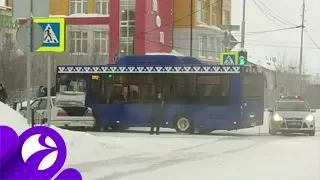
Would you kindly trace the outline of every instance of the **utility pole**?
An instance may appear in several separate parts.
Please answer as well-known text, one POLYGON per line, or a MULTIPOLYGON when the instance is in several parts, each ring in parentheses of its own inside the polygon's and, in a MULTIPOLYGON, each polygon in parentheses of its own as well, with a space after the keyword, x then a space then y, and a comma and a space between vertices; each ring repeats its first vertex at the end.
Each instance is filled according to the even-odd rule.
POLYGON ((302 11, 302 16, 301 33, 301 37, 300 54, 299 71, 299 94, 300 96, 302 92, 303 78, 302 70, 303 64, 303 49, 304 33, 304 29, 305 25, 304 27, 305 21, 305 0, 303 0, 302 11))
POLYGON ((190 56, 193 56, 193 16, 194 18, 193 13, 193 0, 190 0, 190 56))
POLYGON ((244 48, 245 40, 245 21, 246 15, 245 17, 246 13, 246 0, 243 0, 243 15, 242 19, 241 32, 241 48, 244 48))

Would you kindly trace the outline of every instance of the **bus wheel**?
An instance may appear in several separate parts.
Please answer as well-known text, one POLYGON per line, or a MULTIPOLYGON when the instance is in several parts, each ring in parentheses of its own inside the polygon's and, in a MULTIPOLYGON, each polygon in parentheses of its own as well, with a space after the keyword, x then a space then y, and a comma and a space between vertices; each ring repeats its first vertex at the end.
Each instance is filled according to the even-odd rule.
POLYGON ((185 117, 178 117, 176 121, 175 122, 175 127, 177 132, 189 133, 191 132, 193 128, 192 123, 193 122, 185 117))

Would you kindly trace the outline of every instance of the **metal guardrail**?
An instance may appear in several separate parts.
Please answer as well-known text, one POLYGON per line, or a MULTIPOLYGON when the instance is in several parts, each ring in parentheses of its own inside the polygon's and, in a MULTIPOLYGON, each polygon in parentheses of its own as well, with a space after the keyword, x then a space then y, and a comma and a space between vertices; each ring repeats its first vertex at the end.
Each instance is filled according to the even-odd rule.
POLYGON ((37 125, 43 125, 47 123, 47 118, 45 114, 43 114, 39 113, 35 110, 30 111, 32 112, 31 119, 31 126, 33 127, 37 125))

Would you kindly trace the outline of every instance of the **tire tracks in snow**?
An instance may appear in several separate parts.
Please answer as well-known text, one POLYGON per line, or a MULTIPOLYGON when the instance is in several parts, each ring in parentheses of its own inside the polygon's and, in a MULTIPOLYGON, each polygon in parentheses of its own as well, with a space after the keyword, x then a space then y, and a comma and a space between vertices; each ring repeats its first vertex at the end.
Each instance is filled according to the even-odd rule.
MULTIPOLYGON (((212 158, 227 154, 238 153, 236 152, 244 151, 253 147, 259 146, 264 144, 274 139, 270 138, 261 141, 260 137, 259 139, 254 140, 253 144, 252 144, 248 146, 238 148, 234 148, 220 152, 216 153, 206 153, 192 152, 188 154, 183 157, 177 157, 151 164, 151 165, 141 168, 130 170, 126 172, 118 172, 114 173, 98 178, 94 179, 97 180, 116 180, 121 178, 138 174, 146 172, 153 171, 175 165, 182 164, 182 163, 200 161, 205 159, 212 158)), ((245 137, 247 138, 232 137, 228 137, 226 138, 222 138, 217 140, 213 142, 211 142, 200 144, 196 146, 191 146, 188 148, 182 148, 172 151, 175 152, 179 152, 177 153, 185 152, 189 150, 199 148, 208 145, 212 145, 212 144, 224 141, 237 140, 241 139, 242 140, 249 140, 253 138, 251 138, 245 137)), ((160 159, 157 157, 153 158, 156 159, 160 159)), ((140 163, 136 161, 135 163, 140 163)))
MULTIPOLYGON (((125 165, 134 164, 140 162, 152 161, 153 160, 159 159, 160 158, 156 156, 154 157, 142 157, 140 156, 153 155, 156 153, 151 153, 145 152, 143 153, 135 153, 127 155, 109 159, 105 160, 89 162, 85 163, 72 164, 68 164, 68 166, 78 169, 81 172, 88 172, 98 167, 105 167, 117 165, 125 165)), ((230 136, 228 137, 221 137, 217 139, 203 143, 185 147, 171 150, 171 151, 162 154, 179 152, 186 151, 202 147, 207 145, 216 143, 224 141, 231 140, 239 139, 241 137, 230 136)), ((108 155, 108 152, 106 152, 106 155, 108 155)))

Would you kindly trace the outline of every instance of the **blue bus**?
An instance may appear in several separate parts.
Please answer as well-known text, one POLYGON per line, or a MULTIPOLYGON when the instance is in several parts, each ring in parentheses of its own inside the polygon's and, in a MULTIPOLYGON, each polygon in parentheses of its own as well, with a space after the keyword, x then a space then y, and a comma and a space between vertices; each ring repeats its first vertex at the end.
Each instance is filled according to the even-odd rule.
POLYGON ((215 130, 233 130, 253 127, 258 126, 263 124, 264 101, 264 75, 250 66, 228 65, 209 65, 201 63, 198 59, 191 57, 182 57, 167 55, 146 55, 142 56, 125 56, 120 58, 115 64, 107 65, 83 65, 57 66, 57 73, 56 92, 69 90, 86 92, 85 104, 93 109, 96 120, 96 129, 110 128, 119 130, 130 127, 149 127, 151 115, 151 101, 157 91, 161 91, 164 97, 164 112, 160 127, 167 128, 174 128, 178 132, 194 133, 196 128, 199 132, 205 133, 209 133, 215 130))

